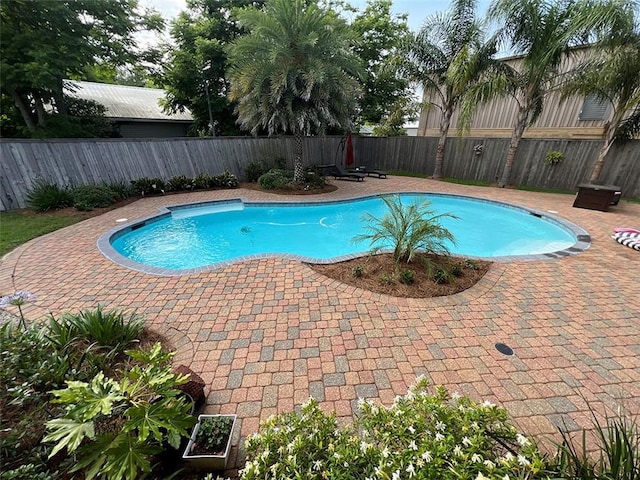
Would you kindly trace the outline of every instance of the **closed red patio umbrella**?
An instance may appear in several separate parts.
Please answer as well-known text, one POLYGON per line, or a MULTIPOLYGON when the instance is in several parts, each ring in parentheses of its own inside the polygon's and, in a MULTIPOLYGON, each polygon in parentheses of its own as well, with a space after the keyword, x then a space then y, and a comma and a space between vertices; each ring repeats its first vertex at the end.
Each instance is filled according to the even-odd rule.
POLYGON ((353 148, 352 135, 350 131, 349 131, 347 135, 345 161, 344 159, 345 166, 349 166, 353 164, 354 164, 354 153, 353 148))

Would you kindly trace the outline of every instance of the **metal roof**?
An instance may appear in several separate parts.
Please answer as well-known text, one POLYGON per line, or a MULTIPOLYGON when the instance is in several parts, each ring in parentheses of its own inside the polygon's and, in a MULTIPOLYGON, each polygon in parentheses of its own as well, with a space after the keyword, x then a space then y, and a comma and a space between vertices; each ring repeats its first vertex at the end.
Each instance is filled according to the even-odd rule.
POLYGON ((163 111, 159 101, 165 97, 165 90, 158 89, 80 81, 65 80, 65 89, 67 94, 78 98, 95 101, 107 107, 106 116, 110 118, 119 119, 158 121, 176 121, 183 122, 194 121, 191 113, 187 110, 182 113, 168 114, 163 111))

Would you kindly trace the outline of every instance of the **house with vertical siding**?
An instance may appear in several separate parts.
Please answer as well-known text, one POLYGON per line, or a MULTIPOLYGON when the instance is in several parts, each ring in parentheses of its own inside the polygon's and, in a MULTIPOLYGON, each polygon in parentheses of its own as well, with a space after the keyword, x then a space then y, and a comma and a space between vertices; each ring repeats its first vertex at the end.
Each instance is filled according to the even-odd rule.
MULTIPOLYGON (((613 114, 613 109, 611 103, 590 96, 586 97, 575 96, 567 99, 562 103, 560 93, 554 92, 545 97, 544 109, 534 124, 525 130, 523 138, 597 139, 601 138, 613 114)), ((517 117, 517 103, 512 96, 502 96, 479 106, 472 121, 467 136, 477 138, 510 138, 517 117)), ((418 129, 418 136, 439 136, 440 110, 436 108, 425 108, 421 113, 418 129)), ((566 60, 565 72, 575 67, 579 61, 584 59, 585 47, 574 49, 574 54, 566 60)), ((514 56, 500 60, 515 68, 523 61, 523 56, 514 56)), ((456 128, 459 112, 455 112, 451 120, 450 136, 459 135, 456 128)), ((426 92, 422 101, 438 103, 435 94, 426 92)))
POLYGON ((126 138, 141 138, 186 137, 193 121, 193 117, 189 111, 170 114, 163 111, 161 101, 165 96, 165 91, 161 89, 119 85, 80 81, 65 80, 65 94, 74 97, 94 101, 103 105, 106 109, 106 117, 113 121, 115 129, 114 135, 126 138))

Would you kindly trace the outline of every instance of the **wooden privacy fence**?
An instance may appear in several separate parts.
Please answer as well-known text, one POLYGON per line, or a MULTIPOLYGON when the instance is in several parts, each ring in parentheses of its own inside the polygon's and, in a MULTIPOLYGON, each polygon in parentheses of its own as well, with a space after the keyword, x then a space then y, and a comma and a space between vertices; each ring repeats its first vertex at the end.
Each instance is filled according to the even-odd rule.
MULTIPOLYGON (((128 181, 143 177, 158 177, 166 179, 182 174, 191 177, 201 173, 217 174, 227 169, 243 180, 246 166, 251 161, 284 157, 291 163, 293 158, 294 141, 292 137, 261 138, 243 137, 219 137, 214 138, 51 140, 3 140, 0 144, 0 210, 8 210, 27 207, 25 196, 33 182, 40 179, 64 186, 128 181)), ((512 173, 511 183, 543 188, 575 189, 576 185, 588 179, 600 142, 592 140, 556 140, 524 139, 512 173), (547 165, 544 161, 547 151, 562 151, 565 159, 558 165, 547 165)), ((355 163, 395 171, 431 174, 433 170, 437 139, 430 137, 354 137, 355 163)), ((445 176, 473 180, 495 182, 501 171, 509 139, 450 138, 448 142, 444 170, 445 176)), ((614 148, 609 154, 601 177, 605 182, 621 186, 624 196, 640 198, 640 141, 636 140, 614 148)), ((344 138, 332 136, 306 138, 304 144, 304 160, 307 165, 342 163, 344 156, 344 138)))

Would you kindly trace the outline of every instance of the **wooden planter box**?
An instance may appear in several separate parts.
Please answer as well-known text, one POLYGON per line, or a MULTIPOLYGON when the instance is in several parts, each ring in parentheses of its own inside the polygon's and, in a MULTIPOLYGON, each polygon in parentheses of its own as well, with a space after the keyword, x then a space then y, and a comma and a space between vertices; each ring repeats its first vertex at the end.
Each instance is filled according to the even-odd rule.
POLYGON ((221 471, 227 468, 231 447, 232 439, 237 416, 233 413, 228 415, 198 415, 198 422, 195 426, 189 441, 182 457, 183 461, 196 470, 209 471, 221 471), (192 455, 191 453, 202 419, 208 417, 221 417, 232 417, 232 423, 230 433, 224 453, 219 455, 192 455))
POLYGON ((578 187, 578 192, 574 202, 573 207, 589 209, 607 212, 611 204, 616 206, 621 195, 620 187, 612 185, 580 184, 578 187))

